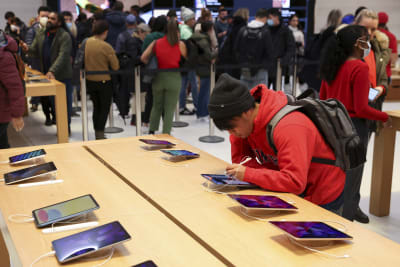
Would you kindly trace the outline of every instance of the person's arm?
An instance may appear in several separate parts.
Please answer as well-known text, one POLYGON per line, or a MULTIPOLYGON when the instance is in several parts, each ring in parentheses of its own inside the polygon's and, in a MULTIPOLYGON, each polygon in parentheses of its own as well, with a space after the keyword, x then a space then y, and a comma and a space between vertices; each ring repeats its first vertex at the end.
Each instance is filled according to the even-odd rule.
POLYGON ((282 64, 284 65, 288 65, 292 63, 292 58, 293 60, 296 50, 296 46, 293 35, 289 29, 287 29, 285 36, 285 53, 283 57, 282 58, 282 64))
MULTIPOLYGON (((53 74, 58 73, 63 71, 62 69, 65 65, 65 61, 70 62, 71 53, 72 45, 72 40, 70 34, 66 32, 64 32, 60 37, 59 41, 60 43, 60 48, 58 52, 57 56, 55 60, 50 67, 48 72, 53 74)), ((56 41, 55 39, 53 42, 56 41)))
POLYGON ((182 41, 179 42, 180 53, 181 51, 181 56, 184 56, 182 57, 187 58, 187 48, 184 42, 182 41))
POLYGON ((264 52, 263 63, 266 67, 266 69, 269 69, 271 67, 273 59, 273 48, 271 35, 269 30, 264 30, 263 34, 264 46, 264 52))
POLYGON ((40 53, 39 54, 38 48, 39 44, 38 37, 38 33, 36 32, 35 36, 31 45, 25 44, 27 43, 22 43, 22 47, 23 51, 27 53, 29 57, 34 58, 38 58, 40 53))
POLYGON ((115 52, 118 54, 122 52, 126 52, 125 46, 124 44, 125 42, 123 34, 125 33, 120 33, 117 38, 115 49, 115 52))
POLYGON ((106 56, 108 60, 110 68, 115 71, 118 70, 120 68, 119 63, 119 61, 114 50, 110 44, 106 43, 106 49, 105 47, 106 52, 106 56))
POLYGON ((146 49, 143 53, 141 57, 141 61, 146 64, 149 62, 151 54, 152 54, 154 46, 156 42, 157 41, 153 41, 146 49))

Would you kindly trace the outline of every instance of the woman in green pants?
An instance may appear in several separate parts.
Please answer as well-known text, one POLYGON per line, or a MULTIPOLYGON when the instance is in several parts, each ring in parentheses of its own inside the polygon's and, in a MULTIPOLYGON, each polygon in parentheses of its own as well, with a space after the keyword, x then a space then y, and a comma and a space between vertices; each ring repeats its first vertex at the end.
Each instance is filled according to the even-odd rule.
MULTIPOLYGON (((152 134, 158 130, 161 116, 163 114, 163 133, 170 134, 172 126, 173 116, 178 100, 181 84, 181 76, 179 72, 158 72, 155 77, 152 84, 153 96, 153 106, 151 112, 149 133, 152 134)), ((158 64, 158 69, 170 69, 179 68, 179 64, 181 56, 186 57, 187 53, 185 44, 179 40, 179 32, 177 22, 172 20, 168 22, 167 29, 167 33, 164 37, 152 42, 144 52, 141 59, 146 64, 152 54, 156 56, 158 64)))

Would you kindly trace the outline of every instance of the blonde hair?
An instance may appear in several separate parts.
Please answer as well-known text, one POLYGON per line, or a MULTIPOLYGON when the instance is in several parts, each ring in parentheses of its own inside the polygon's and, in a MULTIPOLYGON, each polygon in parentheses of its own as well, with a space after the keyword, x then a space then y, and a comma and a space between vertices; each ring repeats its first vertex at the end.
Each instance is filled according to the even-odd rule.
POLYGON ((243 18, 246 21, 250 20, 249 19, 249 9, 247 8, 239 8, 234 14, 234 16, 238 16, 243 18))
POLYGON ((371 10, 367 9, 363 9, 357 16, 355 19, 354 23, 357 24, 359 24, 364 17, 366 18, 370 18, 374 20, 378 20, 378 16, 377 13, 371 10))

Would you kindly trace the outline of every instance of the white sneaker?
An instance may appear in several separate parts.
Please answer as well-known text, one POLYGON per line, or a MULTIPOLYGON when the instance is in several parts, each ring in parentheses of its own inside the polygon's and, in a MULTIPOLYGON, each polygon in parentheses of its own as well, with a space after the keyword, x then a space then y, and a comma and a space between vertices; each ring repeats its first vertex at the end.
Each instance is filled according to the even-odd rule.
POLYGON ((209 123, 209 117, 207 116, 202 117, 197 118, 196 122, 197 121, 199 123, 209 123))

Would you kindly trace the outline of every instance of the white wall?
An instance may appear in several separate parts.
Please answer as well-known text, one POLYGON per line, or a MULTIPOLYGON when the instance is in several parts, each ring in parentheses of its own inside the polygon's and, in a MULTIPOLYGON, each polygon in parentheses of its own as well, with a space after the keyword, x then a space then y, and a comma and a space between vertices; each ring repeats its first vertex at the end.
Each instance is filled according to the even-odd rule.
POLYGON ((4 30, 6 23, 4 16, 7 11, 11 11, 15 13, 17 17, 18 17, 27 24, 28 24, 30 18, 38 16, 37 15, 37 10, 39 6, 43 5, 43 2, 47 2, 44 0, 0 0, 0 28, 4 30))
POLYGON ((315 13, 315 27, 314 31, 318 32, 325 26, 327 17, 331 9, 340 9, 344 15, 350 13, 354 14, 355 10, 360 6, 365 6, 368 8, 373 10, 378 13, 382 11, 387 13, 389 16, 389 21, 387 25, 391 32, 395 34, 398 40, 400 39, 400 0, 316 0, 315 13))

